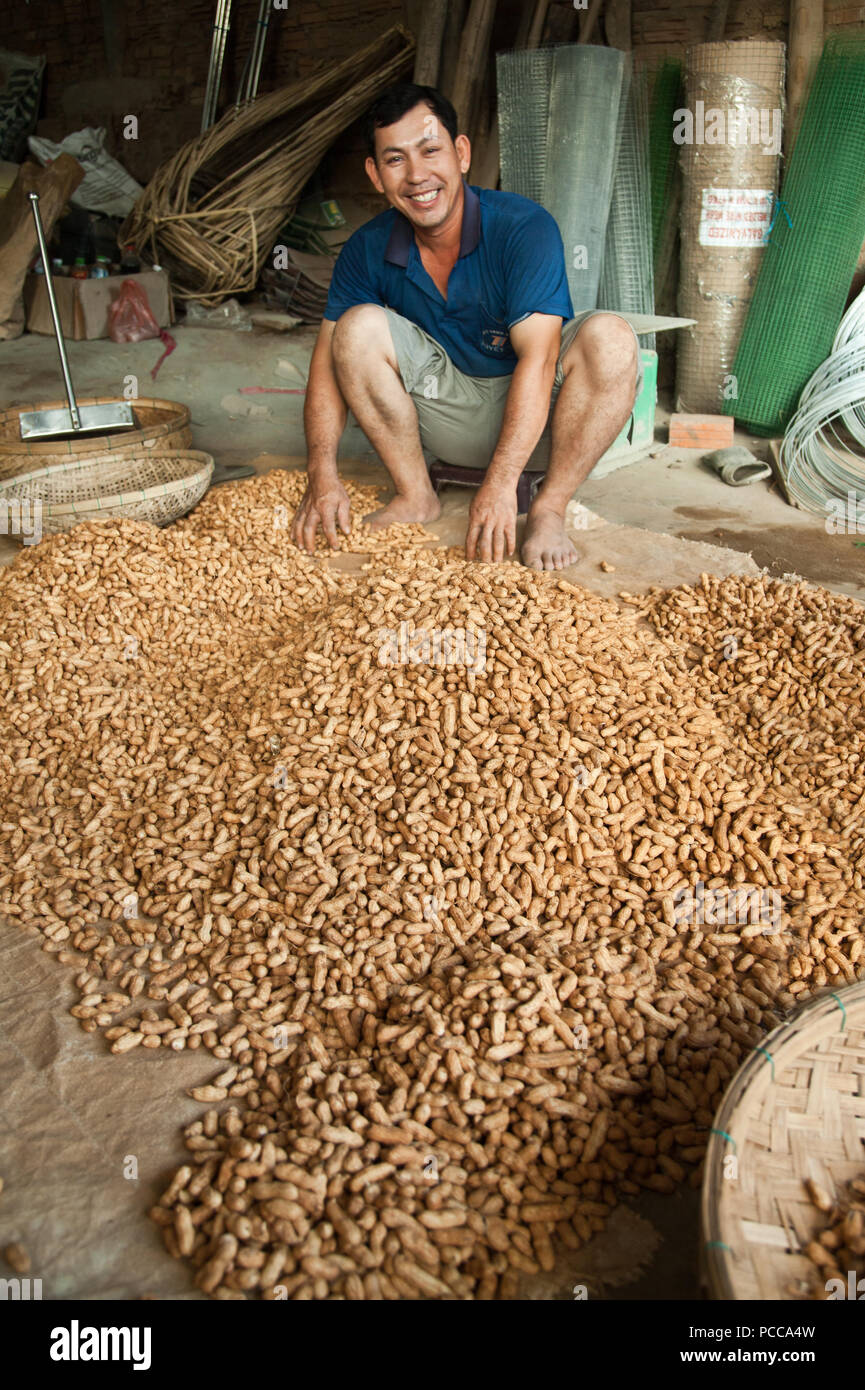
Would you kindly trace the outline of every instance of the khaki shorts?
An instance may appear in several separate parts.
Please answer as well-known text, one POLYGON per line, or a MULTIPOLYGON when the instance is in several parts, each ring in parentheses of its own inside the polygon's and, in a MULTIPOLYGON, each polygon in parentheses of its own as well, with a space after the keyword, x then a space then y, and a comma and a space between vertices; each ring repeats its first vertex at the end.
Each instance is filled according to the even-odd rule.
MULTIPOLYGON (((385 311, 396 354, 401 378, 417 409, 422 447, 428 456, 459 467, 487 468, 499 438, 511 376, 485 377, 471 376, 459 370, 436 340, 407 318, 386 307, 385 311)), ((583 312, 564 324, 547 425, 526 467, 543 470, 549 461, 551 409, 564 379, 562 357, 584 322, 602 309, 583 312)), ((638 364, 634 401, 642 390, 643 366, 636 333, 638 364)))

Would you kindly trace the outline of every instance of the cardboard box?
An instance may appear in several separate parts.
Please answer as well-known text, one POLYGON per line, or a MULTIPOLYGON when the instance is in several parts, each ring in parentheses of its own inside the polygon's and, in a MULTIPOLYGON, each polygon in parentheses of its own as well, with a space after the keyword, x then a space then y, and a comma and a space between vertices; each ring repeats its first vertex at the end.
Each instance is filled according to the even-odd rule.
POLYGON ((0 199, 4 198, 12 186, 17 177, 20 165, 16 163, 0 160, 0 199))
MULTIPOLYGON (((54 277, 53 281, 63 336, 72 341, 108 338, 108 311, 126 278, 139 284, 146 294, 153 314, 160 328, 168 327, 173 320, 169 280, 165 271, 148 270, 133 275, 118 275, 95 279, 80 280, 64 276, 54 277)), ((25 280, 24 295, 27 330, 53 336, 53 326, 44 275, 30 273, 25 280)))

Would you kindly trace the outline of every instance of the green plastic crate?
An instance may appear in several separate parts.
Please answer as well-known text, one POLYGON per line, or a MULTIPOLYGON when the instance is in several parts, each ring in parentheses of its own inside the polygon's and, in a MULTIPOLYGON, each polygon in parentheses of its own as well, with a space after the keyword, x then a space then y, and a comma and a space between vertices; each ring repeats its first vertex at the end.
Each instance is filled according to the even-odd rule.
POLYGON ((602 456, 589 476, 596 478, 648 453, 654 441, 654 429, 657 400, 658 353, 649 349, 641 349, 644 379, 640 395, 637 399, 631 419, 614 442, 602 456))

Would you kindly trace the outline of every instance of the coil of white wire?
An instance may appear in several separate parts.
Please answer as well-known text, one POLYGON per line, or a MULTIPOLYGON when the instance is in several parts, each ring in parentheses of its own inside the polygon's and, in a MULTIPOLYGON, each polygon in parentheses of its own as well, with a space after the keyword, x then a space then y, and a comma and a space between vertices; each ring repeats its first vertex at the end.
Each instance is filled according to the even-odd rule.
POLYGON ((857 513, 865 528, 865 289, 843 317, 834 340, 832 352, 812 376, 802 392, 797 409, 786 430, 780 452, 780 469, 791 501, 800 508, 826 516, 840 500, 847 509, 852 492, 857 513))

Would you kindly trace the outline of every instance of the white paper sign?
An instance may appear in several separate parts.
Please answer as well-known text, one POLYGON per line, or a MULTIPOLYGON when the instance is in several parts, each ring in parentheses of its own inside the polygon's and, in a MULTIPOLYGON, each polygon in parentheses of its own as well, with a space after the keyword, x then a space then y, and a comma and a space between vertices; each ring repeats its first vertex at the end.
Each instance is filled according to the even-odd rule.
POLYGON ((771 221, 773 194, 771 190, 753 189, 729 189, 709 187, 703 189, 699 236, 699 244, 705 246, 751 246, 764 244, 771 221))

